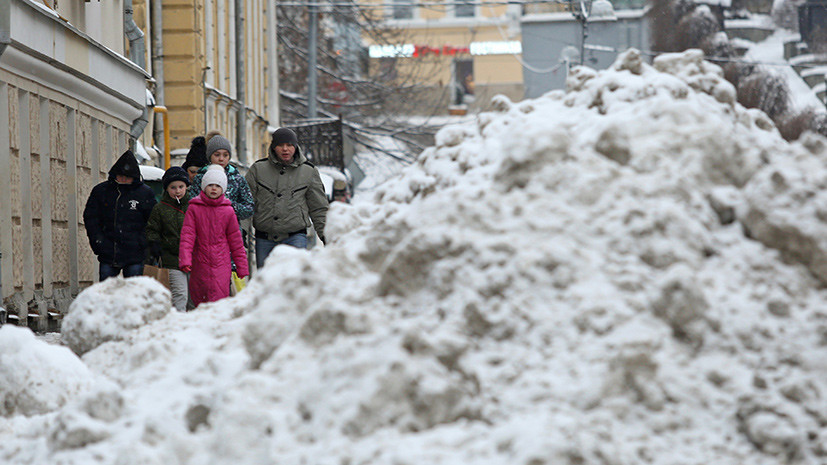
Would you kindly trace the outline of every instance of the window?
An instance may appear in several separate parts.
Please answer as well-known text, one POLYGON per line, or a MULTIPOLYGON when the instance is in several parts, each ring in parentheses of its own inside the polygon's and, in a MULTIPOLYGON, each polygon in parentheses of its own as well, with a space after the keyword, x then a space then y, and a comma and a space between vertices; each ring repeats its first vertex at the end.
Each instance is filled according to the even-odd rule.
POLYGON ((393 0, 392 15, 393 19, 413 19, 413 5, 412 7, 413 0, 393 0))
POLYGON ((454 8, 454 16, 459 18, 468 17, 475 17, 476 13, 476 6, 474 3, 475 0, 458 0, 458 1, 454 8))
POLYGON ((454 70, 453 74, 454 104, 458 105, 471 103, 474 99, 474 81, 473 60, 469 59, 455 59, 453 63, 454 70))

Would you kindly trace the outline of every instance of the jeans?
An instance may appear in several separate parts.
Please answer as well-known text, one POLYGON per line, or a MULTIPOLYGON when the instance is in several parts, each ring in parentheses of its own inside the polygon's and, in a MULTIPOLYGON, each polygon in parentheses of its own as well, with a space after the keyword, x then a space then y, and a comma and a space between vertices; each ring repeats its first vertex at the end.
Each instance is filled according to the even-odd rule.
POLYGON ((266 259, 275 247, 280 244, 292 246, 298 248, 307 248, 307 237, 306 233, 296 233, 298 234, 293 234, 281 241, 276 241, 260 238, 255 238, 256 265, 258 269, 263 267, 266 259))
POLYGON ((118 276, 123 270, 123 275, 125 278, 137 276, 141 276, 143 273, 143 264, 141 263, 133 264, 122 267, 116 267, 110 264, 100 263, 99 266, 99 280, 103 281, 108 278, 118 276))

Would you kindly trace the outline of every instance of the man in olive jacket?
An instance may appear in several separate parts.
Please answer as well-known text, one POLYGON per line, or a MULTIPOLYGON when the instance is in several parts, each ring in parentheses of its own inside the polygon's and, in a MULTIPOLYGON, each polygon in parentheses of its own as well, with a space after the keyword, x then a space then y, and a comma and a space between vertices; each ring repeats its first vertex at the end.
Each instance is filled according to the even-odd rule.
POLYGON ((257 267, 261 269, 266 258, 277 244, 285 244, 300 248, 307 247, 307 228, 313 225, 320 240, 325 243, 324 229, 328 203, 319 172, 300 152, 296 133, 287 128, 278 128, 273 134, 268 157, 257 161, 249 169, 246 178, 255 202, 255 211, 253 217, 253 225, 255 229, 255 246, 257 267))

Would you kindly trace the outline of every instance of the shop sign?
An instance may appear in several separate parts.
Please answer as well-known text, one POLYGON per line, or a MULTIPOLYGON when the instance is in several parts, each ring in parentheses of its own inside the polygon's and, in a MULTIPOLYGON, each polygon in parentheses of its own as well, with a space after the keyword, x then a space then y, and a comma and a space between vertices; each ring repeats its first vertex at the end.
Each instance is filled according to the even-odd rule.
POLYGON ((521 41, 491 41, 489 42, 472 42, 470 45, 470 55, 487 55, 510 54, 521 54, 521 41))
POLYGON ((371 45, 369 48, 369 56, 372 58, 407 57, 412 57, 415 49, 415 46, 411 44, 407 44, 403 45, 371 45))
POLYGON ((468 46, 463 47, 447 46, 437 47, 425 45, 403 44, 405 45, 371 45, 369 48, 369 57, 374 58, 404 57, 407 58, 411 57, 416 58, 431 55, 442 56, 440 55, 453 56, 464 54, 476 55, 521 54, 521 41, 490 41, 488 42, 473 42, 468 46))

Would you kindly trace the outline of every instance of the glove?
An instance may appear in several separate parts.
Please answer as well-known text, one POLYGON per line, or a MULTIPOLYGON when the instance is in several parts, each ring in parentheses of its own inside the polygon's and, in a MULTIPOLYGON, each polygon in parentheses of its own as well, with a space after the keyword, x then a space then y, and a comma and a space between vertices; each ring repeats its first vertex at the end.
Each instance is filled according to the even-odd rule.
POLYGON ((324 235, 322 234, 318 234, 318 236, 321 241, 325 246, 326 244, 326 240, 324 235))
POLYGON ((184 265, 179 268, 181 272, 189 273, 191 272, 192 268, 190 265, 184 265))
POLYGON ((161 246, 160 242, 154 241, 149 243, 150 256, 154 259, 159 259, 161 255, 161 246))

